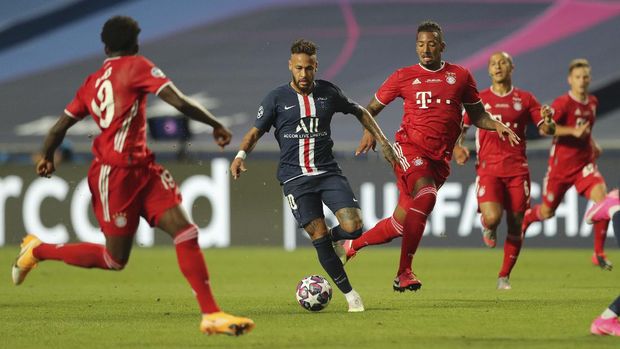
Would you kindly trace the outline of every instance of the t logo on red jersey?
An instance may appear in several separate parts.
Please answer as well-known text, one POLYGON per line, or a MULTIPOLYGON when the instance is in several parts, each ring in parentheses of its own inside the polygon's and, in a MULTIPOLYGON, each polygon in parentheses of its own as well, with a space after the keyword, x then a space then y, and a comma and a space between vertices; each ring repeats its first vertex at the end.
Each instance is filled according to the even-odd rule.
POLYGON ((419 91, 421 92, 416 92, 416 104, 420 105, 421 103, 420 109, 428 109, 428 105, 427 104, 431 102, 431 98, 432 96, 430 91, 419 91))

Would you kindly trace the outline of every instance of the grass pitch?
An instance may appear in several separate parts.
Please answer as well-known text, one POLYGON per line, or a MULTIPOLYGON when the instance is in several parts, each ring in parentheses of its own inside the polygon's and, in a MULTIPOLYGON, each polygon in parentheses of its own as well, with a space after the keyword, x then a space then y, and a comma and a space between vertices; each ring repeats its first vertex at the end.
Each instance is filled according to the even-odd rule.
MULTIPOLYGON (((173 248, 135 249, 127 268, 121 272, 79 269, 56 262, 42 262, 28 277, 23 285, 15 288, 10 281, 10 265, 17 251, 16 247, 0 248, 0 265, 5 266, 3 281, 0 285, 0 348, 346 348, 620 348, 620 338, 590 336, 589 324, 620 292, 620 269, 608 273, 590 265, 591 250, 556 250, 524 249, 511 278, 513 289, 509 291, 495 291, 496 276, 502 257, 502 250, 421 248, 415 261, 416 272, 424 284, 418 293, 394 293, 391 288, 400 250, 387 248, 368 248, 346 266, 354 286, 362 295, 367 311, 348 315, 345 299, 336 289, 329 307, 320 313, 310 313, 295 303, 294 286, 302 277, 312 273, 325 275, 316 259, 314 250, 304 249, 289 253, 278 249, 245 249, 205 250, 215 294, 224 311, 252 317, 258 326, 252 333, 242 337, 204 336, 198 332, 199 317, 197 305, 187 284, 178 270, 173 248)), ((620 253, 613 249, 607 256, 620 264, 620 253)))

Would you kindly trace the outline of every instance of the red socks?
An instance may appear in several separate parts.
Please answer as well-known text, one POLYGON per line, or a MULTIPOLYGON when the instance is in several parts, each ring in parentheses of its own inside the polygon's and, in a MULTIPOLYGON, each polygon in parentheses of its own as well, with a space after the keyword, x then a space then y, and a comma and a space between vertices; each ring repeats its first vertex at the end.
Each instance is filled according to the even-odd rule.
POLYGON ((189 283, 195 294, 201 310, 203 314, 211 313, 220 311, 220 310, 215 300, 210 287, 208 271, 202 253, 198 244, 198 231, 196 225, 190 225, 176 234, 174 238, 174 242, 176 249, 178 263, 181 271, 189 283))
POLYGON ((63 261, 67 264, 85 268, 96 268, 112 270, 122 270, 125 265, 114 260, 108 253, 104 245, 88 243, 60 244, 47 244, 43 243, 33 250, 34 257, 41 261, 46 260, 56 260, 63 261))
POLYGON ((514 235, 508 234, 505 241, 504 248, 504 254, 503 263, 501 269, 499 273, 499 277, 506 277, 510 275, 511 271, 516 263, 523 243, 522 235, 514 235))
POLYGON ((407 269, 411 269, 413 255, 414 255, 422 237, 425 228, 427 217, 431 212, 434 206, 436 199, 437 191, 434 186, 425 186, 418 191, 412 201, 412 206, 408 209, 403 227, 403 238, 401 248, 401 253, 399 267, 397 275, 402 274, 407 269))
POLYGON ((535 206, 531 208, 526 210, 523 220, 522 225, 522 234, 526 234, 525 233, 530 224, 534 222, 542 221, 542 218, 540 212, 540 205, 535 205, 535 206))
POLYGON ((604 246, 606 238, 609 221, 600 221, 593 224, 594 246, 594 251, 596 255, 604 254, 604 246))
POLYGON ((402 236, 403 226, 399 223, 398 223, 394 217, 390 217, 381 220, 372 228, 364 233, 361 237, 353 240, 352 245, 353 250, 358 251, 362 248, 371 245, 383 244, 389 242, 395 238, 402 236))

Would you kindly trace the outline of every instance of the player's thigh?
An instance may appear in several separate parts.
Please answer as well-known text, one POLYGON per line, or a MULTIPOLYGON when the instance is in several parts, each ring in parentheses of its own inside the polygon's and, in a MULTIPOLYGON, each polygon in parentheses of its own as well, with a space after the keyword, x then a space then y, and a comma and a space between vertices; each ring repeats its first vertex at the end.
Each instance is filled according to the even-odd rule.
POLYGON ((603 177, 598 170, 595 164, 589 164, 583 168, 582 172, 575 181, 575 185, 577 192, 581 195, 586 197, 594 202, 598 202, 604 199, 607 193, 607 189, 605 181, 603 177))
POLYGON ((401 192, 413 196, 422 188, 428 186, 441 187, 449 175, 449 164, 445 161, 436 161, 423 156, 421 151, 414 145, 410 144, 404 144, 394 143, 395 150, 400 160, 399 165, 395 167, 395 173, 398 181, 397 186, 401 192))
POLYGON ((311 182, 308 182, 309 179, 303 178, 298 181, 298 180, 283 184, 283 193, 288 203, 292 213, 299 226, 303 228, 311 222, 317 219, 321 219, 324 220, 323 205, 320 194, 316 192, 311 182))
POLYGON ((339 222, 344 228, 357 226, 361 227, 361 213, 358 200, 356 198, 350 185, 345 177, 341 175, 332 175, 320 179, 317 187, 322 201, 336 216, 339 222))
POLYGON ((88 174, 88 181, 90 190, 92 195, 91 200, 95 215, 103 233, 107 236, 128 236, 132 238, 138 226, 141 203, 139 199, 141 191, 145 185, 142 179, 142 170, 139 168, 128 168, 114 167, 96 162, 93 162, 88 174))
POLYGON ((494 176, 482 175, 476 177, 476 194, 480 212, 481 212, 484 217, 487 224, 492 224, 496 220, 498 225, 501 218, 505 200, 505 187, 500 178, 494 176))
POLYGON ((552 177, 546 176, 543 182, 543 195, 542 199, 543 205, 541 211, 543 215, 548 214, 552 216, 557 208, 561 202, 566 192, 573 184, 572 180, 568 181, 560 177, 552 177))
POLYGON ((182 201, 181 195, 178 187, 170 172, 161 165, 153 163, 149 166, 144 179, 147 183, 141 194, 142 208, 140 213, 147 221, 152 226, 159 226, 172 236, 181 229, 186 227, 190 223, 180 205, 182 201), (160 222, 163 217, 165 222, 160 222))
POLYGON ((531 184, 529 175, 521 175, 523 176, 518 176, 503 178, 506 196, 505 203, 506 211, 511 212, 525 212, 530 204, 530 190, 531 184))

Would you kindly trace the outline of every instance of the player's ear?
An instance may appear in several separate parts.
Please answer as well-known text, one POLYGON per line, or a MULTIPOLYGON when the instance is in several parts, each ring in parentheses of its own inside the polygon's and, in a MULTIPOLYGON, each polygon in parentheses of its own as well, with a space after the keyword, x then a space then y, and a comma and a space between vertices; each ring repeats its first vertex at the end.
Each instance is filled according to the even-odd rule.
POLYGON ((446 50, 447 46, 445 42, 443 41, 442 41, 440 46, 441 48, 441 52, 444 52, 446 50))
POLYGON ((292 66, 292 62, 290 58, 288 61, 288 68, 291 72, 293 71, 292 66))

